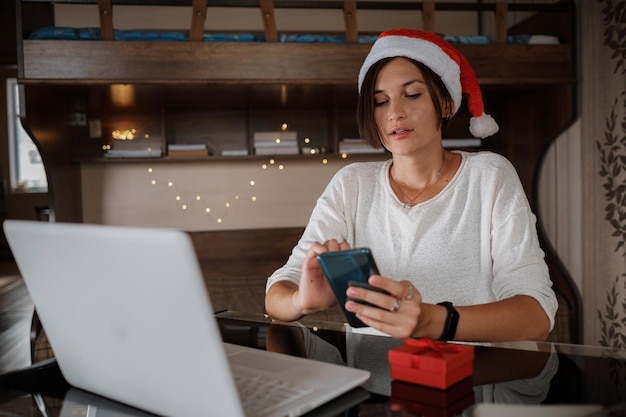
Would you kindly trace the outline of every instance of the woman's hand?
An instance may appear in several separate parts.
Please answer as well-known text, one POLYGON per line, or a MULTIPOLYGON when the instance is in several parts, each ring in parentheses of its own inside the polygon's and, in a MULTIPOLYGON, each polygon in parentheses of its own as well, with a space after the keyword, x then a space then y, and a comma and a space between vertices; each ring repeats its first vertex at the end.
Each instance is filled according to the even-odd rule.
POLYGON ((314 242, 308 251, 303 262, 302 271, 299 288, 294 292, 292 301, 295 308, 302 312, 303 315, 325 310, 335 305, 337 301, 331 288, 318 262, 317 256, 322 253, 330 252, 349 249, 350 245, 345 241, 341 243, 333 239, 322 244, 318 242, 314 242))
POLYGON ((368 281, 370 285, 385 290, 388 294, 352 286, 347 289, 347 297, 364 301, 374 306, 368 306, 355 301, 347 301, 345 306, 348 311, 355 313, 364 324, 400 339, 417 336, 418 328, 425 324, 421 322, 423 315, 423 307, 421 294, 410 282, 392 280, 379 275, 371 275, 368 281))

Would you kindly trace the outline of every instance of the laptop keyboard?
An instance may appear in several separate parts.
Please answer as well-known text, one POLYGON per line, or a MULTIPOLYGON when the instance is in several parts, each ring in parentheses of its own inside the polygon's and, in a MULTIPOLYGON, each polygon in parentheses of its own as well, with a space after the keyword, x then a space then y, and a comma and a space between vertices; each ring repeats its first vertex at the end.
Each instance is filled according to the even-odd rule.
POLYGON ((263 416, 284 405, 285 404, 310 393, 312 389, 308 387, 300 386, 291 381, 289 382, 261 375, 251 376, 236 375, 235 380, 243 406, 245 415, 249 417, 256 416, 263 416))

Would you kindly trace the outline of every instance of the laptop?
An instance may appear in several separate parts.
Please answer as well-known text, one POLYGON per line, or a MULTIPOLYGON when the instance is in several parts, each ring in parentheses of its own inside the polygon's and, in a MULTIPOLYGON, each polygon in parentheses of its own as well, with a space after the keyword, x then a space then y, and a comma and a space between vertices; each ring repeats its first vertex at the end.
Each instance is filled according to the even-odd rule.
POLYGON ((185 232, 171 229, 15 220, 6 220, 3 226, 11 249, 41 321, 63 376, 73 386, 152 413, 170 416, 210 415, 223 416, 254 416, 259 407, 243 403, 250 395, 238 395, 238 380, 256 378, 255 386, 269 387, 268 379, 277 378, 288 387, 303 386, 299 394, 289 394, 286 402, 274 401, 275 407, 259 415, 270 416, 299 416, 363 384, 371 377, 368 371, 231 344, 223 342, 191 240, 185 232))

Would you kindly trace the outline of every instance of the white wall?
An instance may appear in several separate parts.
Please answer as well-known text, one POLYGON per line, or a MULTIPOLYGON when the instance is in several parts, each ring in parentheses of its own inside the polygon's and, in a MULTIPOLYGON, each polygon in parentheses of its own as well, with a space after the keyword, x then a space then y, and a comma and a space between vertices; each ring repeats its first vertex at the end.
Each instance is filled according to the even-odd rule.
POLYGON ((318 198, 335 172, 347 163, 359 160, 382 159, 386 157, 362 155, 362 158, 350 157, 344 161, 337 157, 329 158, 327 164, 322 163, 322 156, 303 159, 276 159, 275 165, 260 159, 170 162, 127 161, 104 163, 97 162, 81 164, 81 173, 84 222, 120 225, 171 227, 190 231, 296 227, 304 227, 318 198))
POLYGON ((548 151, 542 164, 538 186, 539 200, 538 216, 545 231, 548 239, 579 289, 583 289, 583 250, 582 227, 583 223, 582 214, 582 182, 581 125, 580 121, 576 121, 569 129, 557 138, 548 151))

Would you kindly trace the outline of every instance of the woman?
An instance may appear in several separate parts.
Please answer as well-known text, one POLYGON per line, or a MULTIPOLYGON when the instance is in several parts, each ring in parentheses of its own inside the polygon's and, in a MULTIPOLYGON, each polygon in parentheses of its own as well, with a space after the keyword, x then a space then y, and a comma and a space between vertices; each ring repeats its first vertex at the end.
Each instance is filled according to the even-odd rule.
POLYGON ((390 161, 350 164, 337 173, 319 199, 303 235, 286 264, 267 279, 266 310, 275 319, 291 321, 308 314, 330 308, 337 302, 315 258, 321 253, 359 247, 371 247, 381 274, 369 277, 369 284, 387 291, 389 295, 350 286, 346 295, 372 303, 374 307, 349 301, 344 306, 368 326, 397 338, 422 337, 444 340, 483 341, 544 340, 553 327, 557 304, 536 232, 535 219, 515 170, 504 157, 488 152, 446 151, 442 145, 442 130, 461 105, 462 93, 466 93, 468 107, 472 116, 470 130, 474 136, 485 137, 496 133, 497 125, 484 111, 479 87, 468 61, 450 45, 437 36, 417 30, 396 29, 382 33, 373 46, 360 71, 357 119, 360 134, 375 147, 384 146, 391 154, 390 161))

